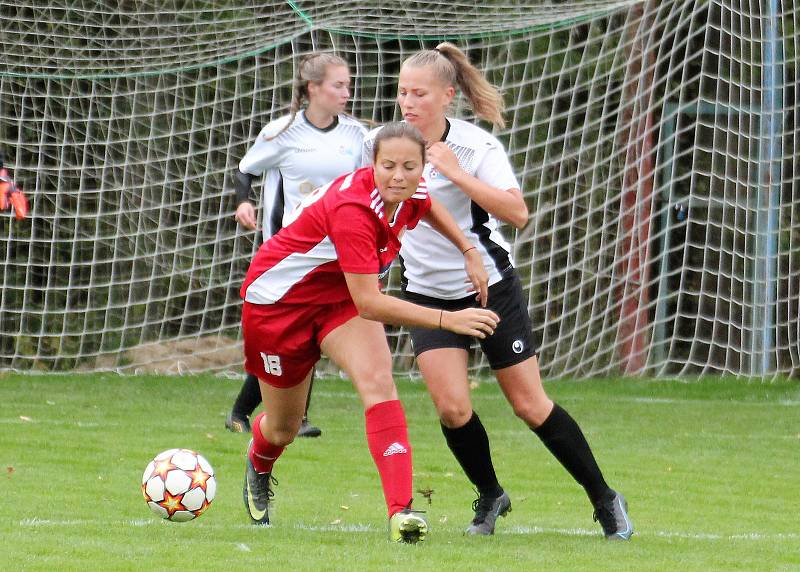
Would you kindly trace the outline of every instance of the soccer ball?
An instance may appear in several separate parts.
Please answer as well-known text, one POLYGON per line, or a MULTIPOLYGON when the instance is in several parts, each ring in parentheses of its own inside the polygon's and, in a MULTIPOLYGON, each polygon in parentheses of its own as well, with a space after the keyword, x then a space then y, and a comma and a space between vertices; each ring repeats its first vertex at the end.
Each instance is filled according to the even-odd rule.
POLYGON ((176 522, 185 522, 193 519, 205 512, 216 495, 216 481, 213 468, 203 456, 191 450, 178 448, 165 451, 157 455, 147 466, 143 474, 141 487, 144 498, 153 513, 165 519, 176 522))

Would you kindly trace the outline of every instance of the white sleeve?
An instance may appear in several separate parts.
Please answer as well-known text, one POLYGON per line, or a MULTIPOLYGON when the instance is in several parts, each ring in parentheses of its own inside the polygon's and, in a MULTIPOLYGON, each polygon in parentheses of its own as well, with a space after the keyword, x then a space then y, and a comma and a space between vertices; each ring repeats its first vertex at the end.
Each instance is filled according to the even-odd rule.
POLYGON ((361 167, 372 165, 373 161, 373 153, 374 137, 365 137, 362 147, 361 162, 361 167))
POLYGON ((353 147, 353 157, 361 158, 356 161, 355 170, 365 165, 363 161, 363 147, 366 133, 366 129, 362 127, 357 136, 354 140, 353 147))
POLYGON ((479 164, 475 172, 475 177, 484 182, 494 187, 505 191, 513 188, 520 189, 520 185, 515 175, 507 154, 499 142, 495 142, 488 149, 481 159, 479 164))
POLYGON ((261 132, 253 144, 239 163, 239 169, 241 172, 256 176, 260 176, 267 170, 273 168, 278 165, 285 151, 284 148, 279 145, 273 140, 267 140, 265 136, 268 132, 269 126, 267 126, 261 132))

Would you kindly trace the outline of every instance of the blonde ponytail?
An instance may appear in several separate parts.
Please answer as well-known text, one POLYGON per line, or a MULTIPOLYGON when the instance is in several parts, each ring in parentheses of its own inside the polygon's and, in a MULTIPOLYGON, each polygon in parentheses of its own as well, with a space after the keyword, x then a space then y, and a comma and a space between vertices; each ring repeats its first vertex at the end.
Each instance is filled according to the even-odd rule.
POLYGON ((444 42, 437 45, 435 49, 420 51, 406 59, 402 64, 416 67, 431 66, 439 79, 445 84, 460 88, 462 92, 469 102, 476 116, 490 122, 499 127, 505 127, 505 122, 503 114, 505 108, 502 96, 497 88, 486 79, 479 69, 472 65, 466 55, 455 44, 444 42))

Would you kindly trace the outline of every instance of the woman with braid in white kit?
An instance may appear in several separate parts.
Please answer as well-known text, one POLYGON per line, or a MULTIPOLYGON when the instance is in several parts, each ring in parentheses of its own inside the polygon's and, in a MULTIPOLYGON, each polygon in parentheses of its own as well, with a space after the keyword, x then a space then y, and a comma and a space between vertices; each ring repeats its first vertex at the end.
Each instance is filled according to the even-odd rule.
MULTIPOLYGON (((284 215, 290 212, 314 189, 360 166, 361 147, 366 129, 357 121, 343 112, 350 98, 350 74, 346 61, 334 54, 315 52, 304 57, 299 64, 293 88, 293 97, 290 113, 268 124, 261 132, 240 163, 234 175, 237 204, 235 220, 246 229, 256 230, 255 210, 251 198, 251 183, 254 178, 264 175, 262 233, 265 241, 281 229, 284 215)), ((257 376, 248 374, 226 422, 226 427, 235 432, 251 432, 249 417, 262 401, 257 376)), ((322 433, 320 429, 308 423, 307 415, 311 392, 310 385, 305 414, 298 436, 317 437, 322 433)))
MULTIPOLYGON (((430 195, 447 208, 482 258, 489 273, 488 307, 501 318, 495 333, 479 341, 500 386, 516 415, 528 426, 587 493, 607 539, 629 539, 633 531, 625 499, 607 485, 580 427, 565 410, 550 400, 543 387, 526 299, 510 255, 510 247, 497 229, 502 221, 521 229, 528 222, 528 210, 503 145, 489 133, 468 122, 445 116, 459 87, 478 117, 503 127, 502 97, 456 46, 444 42, 434 50, 423 50, 406 59, 400 69, 397 100, 405 120, 420 129, 428 147, 424 175, 430 195)), ((472 407, 467 374, 468 352, 473 339, 447 331, 414 327, 410 331, 417 362, 438 413, 446 442, 479 494, 473 505, 475 515, 466 532, 477 535, 493 534, 497 518, 511 511, 511 500, 498 481, 491 458, 490 445, 484 426, 472 407)), ((465 256, 423 222, 405 235, 401 252, 404 298, 419 305, 451 311, 476 305, 475 296, 466 291, 463 261, 465 256)), ((364 159, 370 158, 372 142, 379 129, 366 135, 364 159)))

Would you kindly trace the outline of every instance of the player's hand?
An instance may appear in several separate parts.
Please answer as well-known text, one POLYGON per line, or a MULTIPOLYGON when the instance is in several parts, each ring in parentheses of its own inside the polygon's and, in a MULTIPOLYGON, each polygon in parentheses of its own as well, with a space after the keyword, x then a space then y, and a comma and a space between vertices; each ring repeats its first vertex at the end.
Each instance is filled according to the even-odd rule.
POLYGON ((470 248, 464 255, 464 259, 465 270, 468 277, 466 282, 472 284, 472 289, 468 292, 477 292, 476 300, 480 302, 481 307, 486 307, 488 300, 488 275, 481 256, 477 248, 470 248))
POLYGON ((457 174, 462 171, 455 153, 442 141, 431 144, 427 149, 426 156, 427 161, 438 171, 446 177, 451 180, 455 179, 457 174))
POLYGON ((468 308, 459 311, 453 312, 444 311, 441 316, 441 327, 458 334, 471 336, 483 339, 487 336, 493 334, 499 322, 499 318, 495 313, 490 310, 479 308, 468 308))
POLYGON ((240 225, 249 230, 256 230, 256 225, 255 210, 253 206, 250 202, 245 201, 240 203, 236 211, 234 218, 240 225))

